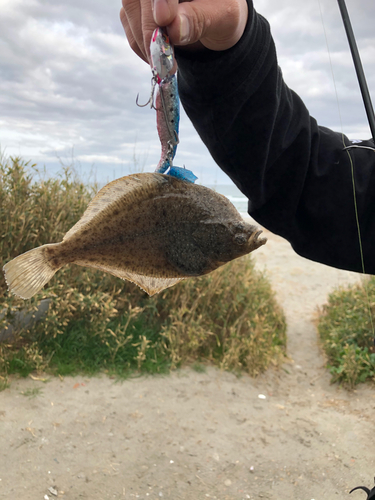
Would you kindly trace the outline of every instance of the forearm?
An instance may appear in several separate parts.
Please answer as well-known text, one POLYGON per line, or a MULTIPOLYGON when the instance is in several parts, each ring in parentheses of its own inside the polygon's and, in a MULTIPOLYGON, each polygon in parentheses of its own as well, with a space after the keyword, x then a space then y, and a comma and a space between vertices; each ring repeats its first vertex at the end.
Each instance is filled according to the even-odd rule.
MULTIPOLYGON (((242 38, 235 47, 223 52, 184 53, 177 49, 176 53, 179 66, 179 84, 181 99, 188 115, 219 166, 226 172, 249 199, 249 213, 264 226, 288 239, 299 254, 333 266, 361 271, 361 264, 353 200, 350 162, 347 152, 343 150, 342 135, 318 126, 298 96, 285 85, 278 67, 275 50, 267 21, 255 13, 249 2, 249 22, 242 38)), ((373 208, 366 194, 374 187, 372 169, 375 165, 375 152, 362 150, 352 152, 357 168, 357 198, 366 253, 365 262, 368 272, 375 272, 375 260, 371 252, 374 241, 373 208)))

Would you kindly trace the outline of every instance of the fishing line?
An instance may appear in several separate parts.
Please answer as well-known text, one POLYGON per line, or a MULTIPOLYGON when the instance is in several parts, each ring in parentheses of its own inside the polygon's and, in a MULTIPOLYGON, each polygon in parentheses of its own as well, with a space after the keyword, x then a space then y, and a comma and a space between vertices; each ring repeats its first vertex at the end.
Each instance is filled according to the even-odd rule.
MULTIPOLYGON (((362 275, 366 275, 361 232, 358 209, 356 194, 354 163, 350 153, 350 148, 355 146, 348 145, 345 143, 345 139, 339 99, 330 51, 329 46, 320 0, 317 0, 319 7, 320 15, 327 48, 330 66, 333 82, 340 124, 343 146, 343 150, 345 150, 348 156, 350 163, 352 187, 353 191, 353 199, 356 223, 360 255, 362 271, 362 275)), ((363 280, 362 284, 365 292, 373 337, 375 338, 375 330, 374 323, 371 311, 371 305, 367 287, 363 280)))

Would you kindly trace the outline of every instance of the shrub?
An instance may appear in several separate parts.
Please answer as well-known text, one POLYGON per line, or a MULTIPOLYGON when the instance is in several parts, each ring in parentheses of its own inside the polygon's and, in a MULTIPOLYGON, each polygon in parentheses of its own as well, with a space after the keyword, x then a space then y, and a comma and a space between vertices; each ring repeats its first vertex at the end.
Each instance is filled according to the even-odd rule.
POLYGON ((375 305, 375 278, 371 278, 363 284, 351 286, 347 288, 334 291, 329 297, 328 303, 323 308, 319 316, 318 329, 323 347, 328 359, 328 366, 333 376, 332 380, 341 382, 350 387, 367 380, 375 380, 375 362, 373 317, 375 305))

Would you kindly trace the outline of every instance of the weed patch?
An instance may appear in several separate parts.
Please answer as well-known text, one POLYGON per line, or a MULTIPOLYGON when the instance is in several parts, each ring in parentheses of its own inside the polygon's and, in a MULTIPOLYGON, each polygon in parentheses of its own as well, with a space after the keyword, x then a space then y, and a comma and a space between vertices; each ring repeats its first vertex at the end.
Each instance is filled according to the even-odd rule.
POLYGON ((30 399, 36 398, 38 396, 43 394, 43 393, 41 389, 41 388, 34 387, 36 388, 29 388, 24 391, 21 392, 22 395, 29 398, 30 399))
POLYGON ((319 318, 318 329, 323 348, 328 358, 328 366, 332 375, 332 382, 341 382, 350 387, 367 380, 375 380, 375 354, 371 316, 374 317, 375 309, 375 279, 371 278, 365 284, 367 295, 363 285, 354 285, 344 289, 338 289, 329 296, 328 304, 323 307, 319 318))

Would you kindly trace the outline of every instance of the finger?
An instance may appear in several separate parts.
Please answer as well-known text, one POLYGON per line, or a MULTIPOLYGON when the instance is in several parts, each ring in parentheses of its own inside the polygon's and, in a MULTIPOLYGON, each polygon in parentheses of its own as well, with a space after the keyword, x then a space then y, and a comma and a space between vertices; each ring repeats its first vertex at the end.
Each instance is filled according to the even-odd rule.
POLYGON ((147 56, 141 49, 138 45, 129 24, 126 15, 125 10, 121 7, 120 14, 120 18, 122 26, 124 29, 126 37, 131 48, 137 55, 139 57, 145 61, 145 62, 149 62, 147 60, 147 56))
POLYGON ((176 16, 179 2, 178 0, 151 0, 152 4, 154 21, 159 26, 163 27, 168 25, 173 22, 176 16))
POLYGON ((130 45, 134 52, 142 58, 142 59, 147 61, 147 52, 146 52, 143 40, 141 18, 142 20, 142 15, 141 2, 137 0, 122 0, 122 8, 120 11, 120 18, 130 45))
POLYGON ((236 44, 241 37, 245 28, 247 20, 248 12, 247 4, 245 0, 216 0, 216 3, 209 0, 192 0, 194 1, 181 3, 178 7, 177 15, 173 21, 168 27, 168 33, 173 43, 177 45, 185 45, 194 43, 199 41, 206 47, 212 50, 225 50, 236 44))
POLYGON ((144 59, 149 60, 149 46, 152 34, 156 26, 153 16, 151 6, 150 4, 151 0, 122 0, 123 7, 126 17, 126 26, 127 24, 126 32, 131 31, 132 37, 142 54, 144 59))
POLYGON ((144 53, 139 46, 134 36, 127 19, 126 13, 124 9, 125 8, 121 8, 120 13, 120 19, 122 24, 129 44, 133 51, 142 59, 146 62, 148 62, 147 58, 147 54, 144 53))
MULTIPOLYGON (((134 22, 134 17, 136 16, 131 17, 131 22, 128 18, 124 6, 120 10, 120 19, 130 46, 135 53, 142 59, 146 62, 150 62, 149 52, 149 48, 150 44, 148 40, 145 42, 145 38, 147 39, 148 35, 143 34, 141 27, 140 22, 134 22), (134 23, 133 24, 134 30, 132 28, 130 22, 134 23), (136 30, 137 35, 133 34, 136 30)), ((177 63, 174 58, 174 64, 170 74, 174 74, 177 70, 177 63)), ((151 35, 149 35, 150 40, 155 26, 152 25, 152 30, 151 35)), ((128 7, 126 0, 123 0, 123 3, 128 7)))

